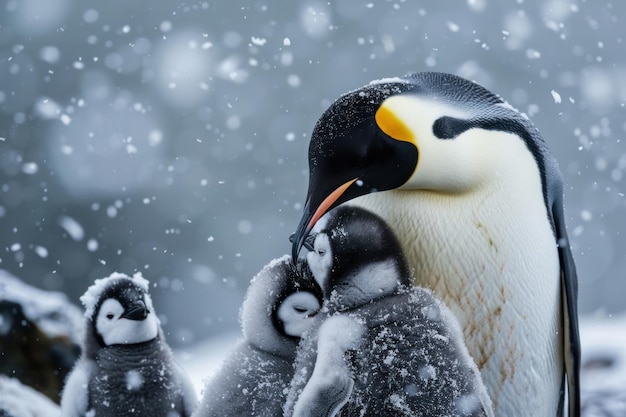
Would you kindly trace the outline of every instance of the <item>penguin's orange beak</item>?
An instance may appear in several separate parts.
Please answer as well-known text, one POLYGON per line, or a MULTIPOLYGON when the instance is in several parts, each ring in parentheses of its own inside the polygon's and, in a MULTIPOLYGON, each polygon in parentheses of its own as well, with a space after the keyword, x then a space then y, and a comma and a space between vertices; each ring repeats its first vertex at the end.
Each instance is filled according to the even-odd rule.
POLYGON ((330 210, 350 198, 345 198, 346 190, 356 182, 358 178, 354 178, 342 184, 324 197, 315 199, 316 195, 310 195, 307 199, 302 217, 293 238, 292 257, 295 260, 298 256, 306 238, 319 219, 330 210), (314 204, 314 200, 321 200, 321 202, 314 204))

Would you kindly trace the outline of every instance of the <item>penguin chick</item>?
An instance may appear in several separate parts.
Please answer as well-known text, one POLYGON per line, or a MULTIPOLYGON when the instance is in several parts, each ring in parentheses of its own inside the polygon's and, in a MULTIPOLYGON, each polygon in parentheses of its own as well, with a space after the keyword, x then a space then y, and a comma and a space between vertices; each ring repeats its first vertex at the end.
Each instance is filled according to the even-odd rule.
POLYGON ((95 416, 100 417, 128 415, 158 417, 189 417, 197 404, 196 394, 188 377, 181 367, 175 362, 171 351, 165 340, 149 294, 149 282, 138 273, 131 278, 124 274, 114 273, 108 277, 96 280, 80 299, 85 308, 86 328, 82 354, 67 379, 62 393, 61 406, 61 417, 74 417, 95 416))
POLYGON ((427 289, 411 286, 412 278, 396 237, 384 221, 372 213, 356 207, 340 206, 330 212, 325 227, 315 236, 314 249, 306 257, 315 279, 323 290, 324 304, 314 327, 302 340, 295 365, 296 370, 285 407, 285 416, 362 416, 493 416, 492 406, 476 366, 464 344, 459 324, 448 308, 427 289))
POLYGON ((305 277, 306 271, 303 261, 296 267, 289 256, 284 256, 269 263, 252 279, 243 303, 240 314, 243 336, 224 361, 220 369, 206 384, 200 405, 193 417, 277 416, 282 414, 282 408, 289 383, 293 375, 293 364, 296 354, 296 347, 302 333, 309 328, 321 304, 321 292, 311 277, 305 277))

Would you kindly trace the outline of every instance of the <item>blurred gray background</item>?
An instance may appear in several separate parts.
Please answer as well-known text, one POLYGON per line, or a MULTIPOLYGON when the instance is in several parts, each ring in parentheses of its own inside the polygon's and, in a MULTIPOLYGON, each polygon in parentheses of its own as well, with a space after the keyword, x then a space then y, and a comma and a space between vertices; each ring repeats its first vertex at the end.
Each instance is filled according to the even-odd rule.
POLYGON ((397 0, 281 1, 184 1, 0 0, 0 266, 37 287, 66 292, 75 303, 93 280, 117 271, 128 273, 139 271, 155 285, 152 291, 172 345, 190 343, 236 327, 239 306, 250 279, 268 261, 289 251, 288 238, 300 217, 308 179, 307 150, 309 133, 323 110, 341 94, 375 79, 428 70, 451 72, 475 80, 495 92, 532 118, 558 159, 566 181, 566 215, 580 279, 580 312, 608 315, 626 308, 626 197, 626 117, 626 2, 567 0, 471 0, 447 2, 397 0))

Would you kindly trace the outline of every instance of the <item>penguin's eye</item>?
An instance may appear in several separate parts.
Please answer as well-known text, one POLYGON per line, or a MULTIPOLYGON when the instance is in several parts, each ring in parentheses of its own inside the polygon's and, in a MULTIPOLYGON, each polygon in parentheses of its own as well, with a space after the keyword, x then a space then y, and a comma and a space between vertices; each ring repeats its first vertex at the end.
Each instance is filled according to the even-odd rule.
POLYGON ((303 307, 297 306, 295 306, 293 307, 295 311, 299 313, 303 313, 307 311, 307 309, 303 307))
POLYGON ((316 252, 319 256, 323 256, 324 255, 326 251, 324 249, 318 248, 317 247, 316 252))
POLYGON ((114 318, 114 314, 110 313, 106 315, 106 317, 108 320, 112 320, 114 318))

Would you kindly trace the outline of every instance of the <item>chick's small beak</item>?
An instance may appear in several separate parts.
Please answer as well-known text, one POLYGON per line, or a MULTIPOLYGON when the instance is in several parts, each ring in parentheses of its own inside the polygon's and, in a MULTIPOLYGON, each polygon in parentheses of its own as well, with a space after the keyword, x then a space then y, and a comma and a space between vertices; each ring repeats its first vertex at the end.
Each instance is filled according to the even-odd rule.
POLYGON ((149 311, 145 304, 143 300, 137 300, 134 304, 127 309, 119 318, 125 318, 131 320, 136 320, 138 321, 143 320, 149 315, 149 311))

